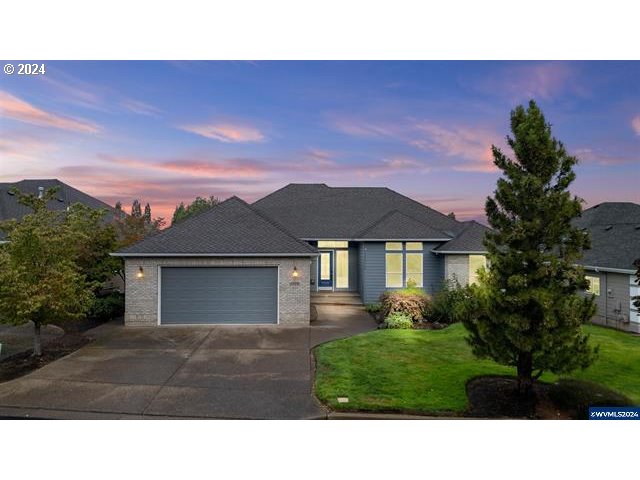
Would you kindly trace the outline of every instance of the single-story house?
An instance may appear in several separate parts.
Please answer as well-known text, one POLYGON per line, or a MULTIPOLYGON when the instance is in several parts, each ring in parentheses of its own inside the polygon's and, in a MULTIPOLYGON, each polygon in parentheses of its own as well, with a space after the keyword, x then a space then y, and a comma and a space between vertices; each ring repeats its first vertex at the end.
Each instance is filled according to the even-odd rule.
POLYGON ((591 249, 585 251, 580 263, 584 266, 587 279, 591 283, 588 292, 595 295, 597 306, 597 312, 593 322, 629 331, 640 333, 640 318, 638 310, 633 304, 633 297, 640 294, 640 288, 636 282, 634 261, 640 258, 640 205, 628 202, 609 202, 596 205, 584 211, 582 217, 575 222, 576 225, 587 230, 590 234, 591 242, 591 249))
POLYGON ((324 184, 289 184, 250 205, 237 197, 232 197, 207 211, 164 230, 114 254, 125 258, 126 284, 126 305, 125 324, 130 325, 200 324, 308 324, 310 320, 310 300, 313 292, 355 292, 366 303, 375 302, 384 290, 405 287, 410 279, 430 294, 438 292, 445 278, 456 278, 462 283, 473 281, 477 268, 485 264, 482 240, 487 228, 475 222, 462 222, 387 188, 331 187, 324 184))

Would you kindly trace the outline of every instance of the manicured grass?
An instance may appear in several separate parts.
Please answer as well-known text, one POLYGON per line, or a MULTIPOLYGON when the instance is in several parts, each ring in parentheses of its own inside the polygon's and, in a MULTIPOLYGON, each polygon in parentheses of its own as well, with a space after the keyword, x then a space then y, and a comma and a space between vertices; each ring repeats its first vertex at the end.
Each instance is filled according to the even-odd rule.
MULTIPOLYGON (((498 365, 492 361, 475 359, 464 339, 466 332, 460 323, 441 330, 380 330, 321 345, 314 350, 317 363, 316 380, 316 393, 319 399, 331 407, 339 410, 398 411, 429 413, 462 413, 467 405, 465 385, 470 378, 481 375, 514 375, 514 369, 498 365), (349 397, 349 402, 338 404, 337 397, 349 397)), ((586 326, 594 345, 600 345, 600 357, 588 370, 574 373, 571 378, 593 381, 624 394, 640 405, 640 337, 596 326, 586 326)), ((552 381, 557 377, 546 373, 541 380, 552 381)))

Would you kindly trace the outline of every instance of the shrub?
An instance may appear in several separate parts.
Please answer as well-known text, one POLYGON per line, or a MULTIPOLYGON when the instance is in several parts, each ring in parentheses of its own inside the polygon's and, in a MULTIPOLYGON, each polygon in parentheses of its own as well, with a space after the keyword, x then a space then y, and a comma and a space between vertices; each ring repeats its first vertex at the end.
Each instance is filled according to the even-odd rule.
POLYGON ((403 313, 409 316, 415 322, 423 320, 423 312, 428 311, 430 300, 429 296, 420 289, 412 288, 393 291, 386 291, 380 296, 381 312, 385 318, 394 313, 403 313))
POLYGON ((410 316, 399 312, 397 312, 392 314, 385 318, 384 324, 386 328, 393 329, 413 329, 413 322, 410 316))
POLYGON ((441 291, 436 294, 430 306, 431 310, 426 317, 432 321, 447 324, 451 324, 461 321, 463 317, 472 314, 475 309, 475 299, 473 293, 473 288, 468 286, 462 286, 455 280, 448 280, 444 282, 441 291))
POLYGON ((370 303, 365 306, 365 310, 369 313, 373 315, 377 314, 378 313, 382 310, 382 307, 381 303, 370 303))
POLYGON ((113 318, 121 316, 124 314, 124 294, 114 292, 107 295, 99 297, 96 297, 87 315, 88 318, 100 321, 107 321, 113 318))

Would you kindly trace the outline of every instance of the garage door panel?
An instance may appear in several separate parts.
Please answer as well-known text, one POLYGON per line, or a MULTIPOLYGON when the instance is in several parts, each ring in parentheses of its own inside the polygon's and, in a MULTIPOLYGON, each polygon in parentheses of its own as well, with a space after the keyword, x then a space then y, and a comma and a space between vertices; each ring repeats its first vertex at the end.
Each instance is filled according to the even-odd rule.
POLYGON ((161 324, 271 323, 277 323, 277 267, 162 267, 161 272, 161 324))

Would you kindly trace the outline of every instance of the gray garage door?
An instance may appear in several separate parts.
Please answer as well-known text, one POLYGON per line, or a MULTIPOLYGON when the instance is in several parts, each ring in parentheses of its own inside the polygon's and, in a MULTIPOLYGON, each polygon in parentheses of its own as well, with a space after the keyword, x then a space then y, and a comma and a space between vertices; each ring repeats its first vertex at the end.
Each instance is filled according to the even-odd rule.
POLYGON ((254 324, 277 323, 277 267, 263 267, 251 268, 241 267, 189 268, 161 267, 161 305, 160 320, 161 324, 254 324))

